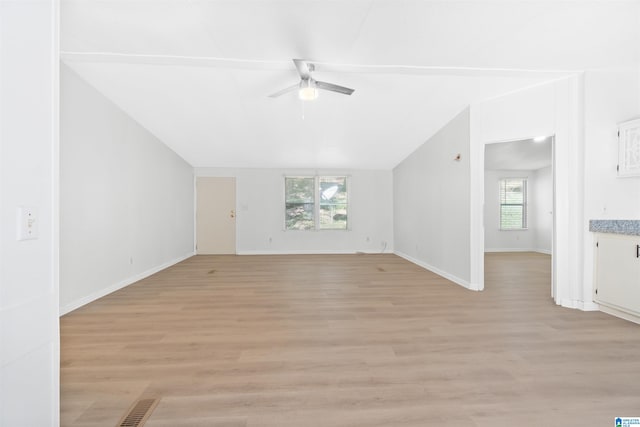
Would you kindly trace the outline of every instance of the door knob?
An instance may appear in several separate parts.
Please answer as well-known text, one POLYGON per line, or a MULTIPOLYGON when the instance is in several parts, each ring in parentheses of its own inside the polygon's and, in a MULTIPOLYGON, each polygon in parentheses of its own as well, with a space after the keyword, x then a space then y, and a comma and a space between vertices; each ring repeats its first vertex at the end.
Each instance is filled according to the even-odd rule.
POLYGON ((235 210, 231 210, 230 213, 230 218, 235 218, 235 210))

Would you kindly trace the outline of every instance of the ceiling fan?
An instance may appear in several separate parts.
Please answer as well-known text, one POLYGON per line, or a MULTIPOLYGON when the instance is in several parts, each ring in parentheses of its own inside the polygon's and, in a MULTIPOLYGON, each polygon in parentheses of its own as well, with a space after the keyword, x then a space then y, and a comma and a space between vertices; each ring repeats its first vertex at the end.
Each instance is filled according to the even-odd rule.
POLYGON ((347 95, 351 95, 354 91, 353 89, 313 79, 311 75, 315 68, 314 63, 299 59, 292 59, 300 76, 300 82, 270 95, 268 96, 274 98, 297 89, 300 100, 315 100, 318 96, 318 90, 325 90, 339 93, 347 95))

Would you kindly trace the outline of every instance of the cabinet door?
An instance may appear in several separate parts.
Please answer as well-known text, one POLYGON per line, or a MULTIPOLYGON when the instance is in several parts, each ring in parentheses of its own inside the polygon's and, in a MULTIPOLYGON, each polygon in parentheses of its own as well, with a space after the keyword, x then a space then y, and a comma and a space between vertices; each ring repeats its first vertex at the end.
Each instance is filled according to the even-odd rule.
POLYGON ((619 142, 618 176, 622 177, 627 176, 640 176, 640 119, 626 122, 619 125, 618 136, 619 142))
POLYGON ((599 234, 597 238, 596 287, 597 291, 596 302, 607 305, 635 314, 640 314, 640 262, 638 244, 640 244, 640 236, 629 236, 610 234, 599 234))

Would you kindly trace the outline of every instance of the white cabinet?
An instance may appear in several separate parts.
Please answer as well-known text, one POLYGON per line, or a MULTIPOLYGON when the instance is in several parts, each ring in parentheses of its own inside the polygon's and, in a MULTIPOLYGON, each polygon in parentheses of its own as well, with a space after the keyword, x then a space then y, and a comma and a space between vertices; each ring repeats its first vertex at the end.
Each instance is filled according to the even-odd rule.
POLYGON ((596 255, 594 301, 600 304, 603 311, 639 322, 640 318, 640 236, 635 236, 604 233, 596 233, 596 246, 595 251, 596 255), (626 315, 638 316, 638 318, 630 318, 626 315))
POLYGON ((617 168, 619 177, 634 176, 640 176, 640 119, 619 124, 618 135, 618 145, 619 149, 618 158, 618 164, 617 168))

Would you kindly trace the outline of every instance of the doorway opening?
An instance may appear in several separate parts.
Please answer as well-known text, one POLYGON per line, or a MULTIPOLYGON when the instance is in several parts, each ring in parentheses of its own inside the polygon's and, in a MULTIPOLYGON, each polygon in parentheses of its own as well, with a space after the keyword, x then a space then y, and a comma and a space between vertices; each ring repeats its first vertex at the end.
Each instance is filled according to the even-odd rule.
MULTIPOLYGON (((484 216, 485 290, 497 286, 506 286, 522 284, 529 286, 533 282, 538 289, 548 289, 553 299, 555 282, 553 251, 555 227, 554 190, 554 136, 542 137, 486 144, 484 148, 484 216), (535 276, 536 280, 529 280, 535 276)), ((546 299, 547 291, 541 291, 546 299)))

